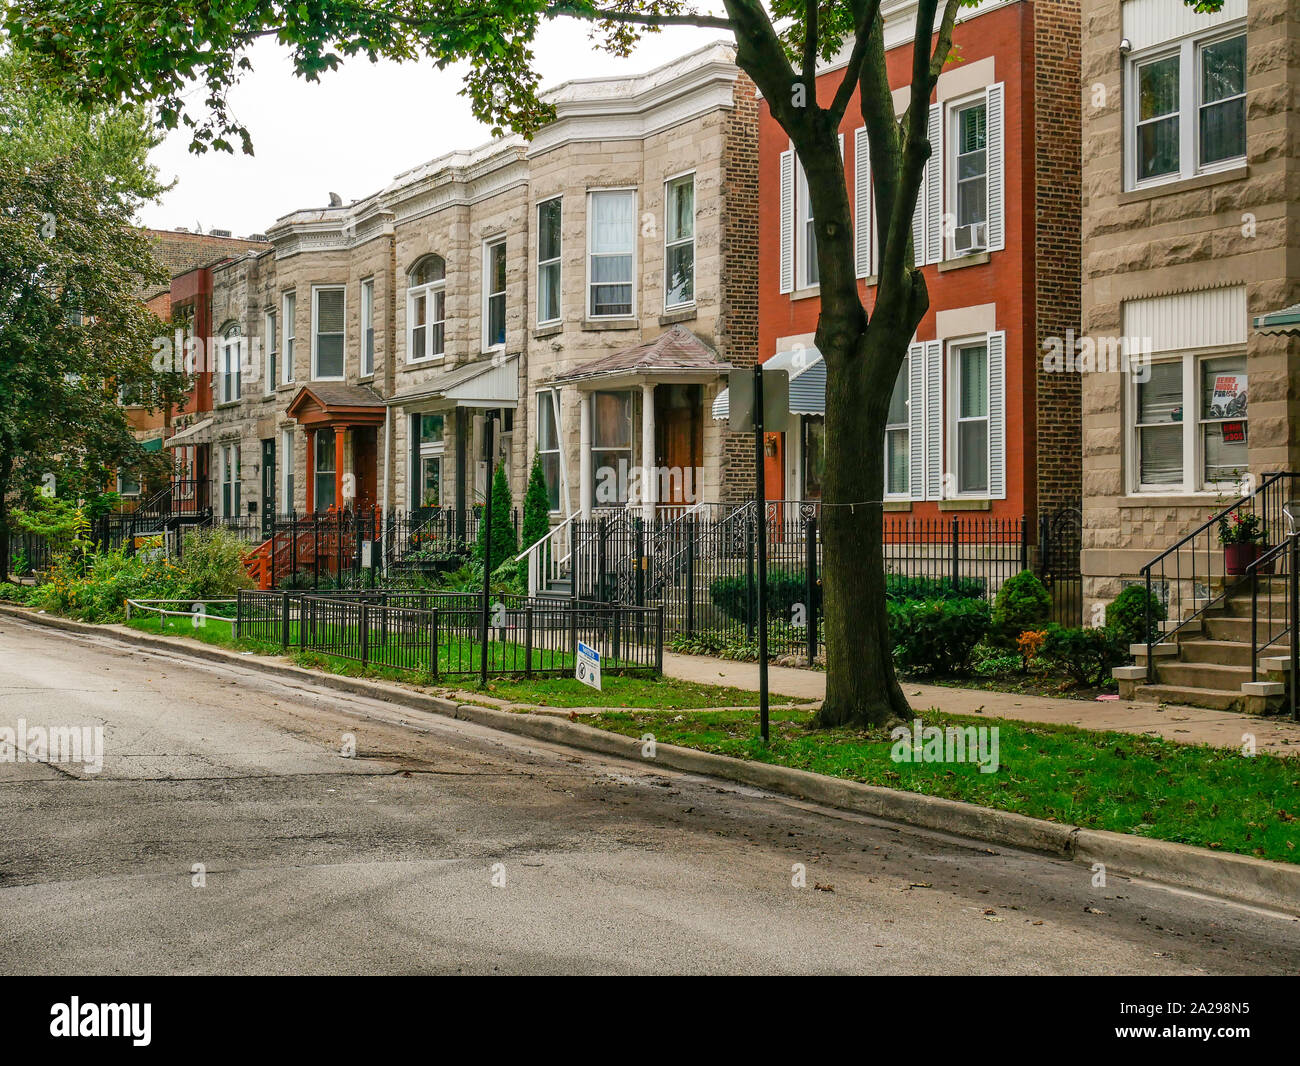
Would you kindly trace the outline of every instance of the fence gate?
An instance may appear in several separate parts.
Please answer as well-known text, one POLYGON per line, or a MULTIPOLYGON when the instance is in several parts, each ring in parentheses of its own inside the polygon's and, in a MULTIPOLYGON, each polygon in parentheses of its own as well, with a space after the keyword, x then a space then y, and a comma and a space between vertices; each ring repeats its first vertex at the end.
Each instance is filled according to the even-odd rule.
POLYGON ((1067 507, 1050 514, 1040 515, 1040 577, 1053 599, 1052 620, 1062 625, 1074 627, 1083 624, 1083 602, 1081 564, 1082 530, 1082 512, 1077 508, 1067 507))

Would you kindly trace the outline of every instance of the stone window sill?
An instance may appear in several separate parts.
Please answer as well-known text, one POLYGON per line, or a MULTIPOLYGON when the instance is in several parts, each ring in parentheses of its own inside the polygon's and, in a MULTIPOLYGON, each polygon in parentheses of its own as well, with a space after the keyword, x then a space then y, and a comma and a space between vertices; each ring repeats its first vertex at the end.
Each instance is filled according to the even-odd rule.
POLYGON ((801 300, 820 297, 820 286, 816 285, 794 290, 789 294, 791 300, 801 300))
POLYGON ((971 498, 969 499, 957 499, 939 500, 938 505, 940 511, 987 511, 991 509, 991 499, 971 498))
POLYGON ((1231 169, 1213 172, 1123 192, 1119 195, 1117 203, 1122 205, 1168 195, 1174 195, 1232 181, 1246 180, 1251 170, 1247 164, 1231 169))
POLYGON ((583 319, 581 325, 582 331, 621 331, 638 329, 640 325, 639 319, 632 317, 626 318, 596 319, 583 319))
POLYGON ((695 320, 698 315, 697 308, 692 304, 691 306, 672 309, 659 316, 659 326, 664 327, 683 322, 695 320))
POLYGON ((982 251, 940 261, 937 265, 938 271, 941 273, 962 268, 987 264, 990 262, 990 252, 982 251))
POLYGON ((553 336, 562 332, 564 327, 562 322, 556 322, 544 325, 534 329, 532 335, 534 339, 538 340, 553 336))
POLYGON ((910 512, 912 509, 912 504, 910 500, 884 500, 882 506, 882 510, 886 512, 910 512))

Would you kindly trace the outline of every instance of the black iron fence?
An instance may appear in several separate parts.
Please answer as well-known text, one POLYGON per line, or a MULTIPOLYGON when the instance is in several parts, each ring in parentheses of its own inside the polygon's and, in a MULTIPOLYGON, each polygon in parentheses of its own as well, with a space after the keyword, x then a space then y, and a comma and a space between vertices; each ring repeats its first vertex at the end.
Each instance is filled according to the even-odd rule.
POLYGON ((13 576, 26 576, 49 567, 54 550, 48 538, 42 535, 11 529, 9 533, 8 573, 13 576))
POLYGON ((493 596, 485 604, 481 594, 376 589, 318 594, 310 591, 243 591, 238 594, 236 630, 238 636, 290 650, 308 651, 429 678, 482 676, 494 676, 543 677, 573 675, 580 641, 600 652, 602 670, 653 675, 662 669, 664 618, 660 609, 516 596, 493 596))
MULTIPOLYGON (((632 512, 616 513, 573 524, 571 569, 572 593, 584 599, 663 608, 669 634, 731 644, 757 642, 757 543, 760 527, 753 504, 726 511, 688 511, 650 522, 632 512)), ((926 596, 948 586, 991 601, 1003 583, 1029 565, 1026 520, 967 516, 928 518, 886 515, 883 530, 887 590, 897 596, 926 596)), ((821 598, 823 555, 819 507, 810 503, 778 502, 767 505, 762 526, 767 535, 769 644, 774 655, 795 654, 814 660, 822 649, 821 598)), ((1071 625, 1072 601, 1066 598, 1059 613, 1071 625)))

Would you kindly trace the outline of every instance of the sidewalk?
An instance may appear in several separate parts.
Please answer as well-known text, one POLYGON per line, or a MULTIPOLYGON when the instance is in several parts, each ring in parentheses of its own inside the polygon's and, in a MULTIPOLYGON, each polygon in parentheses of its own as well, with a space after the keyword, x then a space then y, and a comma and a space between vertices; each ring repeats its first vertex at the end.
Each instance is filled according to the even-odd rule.
MULTIPOLYGON (((913 708, 922 710, 934 707, 952 714, 987 716, 1033 722, 1071 725, 1091 729, 1157 735, 1172 741, 1240 749, 1244 733, 1254 735, 1257 749, 1282 754, 1300 754, 1300 725, 1287 718, 1269 718, 1201 708, 1140 702, 1114 701, 1098 702, 911 683, 903 683, 903 690, 913 708)), ((754 689, 758 687, 758 664, 664 652, 664 674, 685 680, 754 689)), ((772 694, 821 700, 825 693, 825 674, 819 671, 769 665, 769 684, 772 694)))

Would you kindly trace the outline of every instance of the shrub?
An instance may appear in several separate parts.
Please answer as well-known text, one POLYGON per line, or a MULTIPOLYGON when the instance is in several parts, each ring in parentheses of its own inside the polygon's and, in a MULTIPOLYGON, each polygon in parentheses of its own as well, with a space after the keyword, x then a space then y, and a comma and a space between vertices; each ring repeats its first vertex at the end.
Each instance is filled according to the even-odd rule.
POLYGON ((0 601, 24 604, 31 602, 36 591, 35 587, 5 582, 0 584, 0 601))
POLYGON ((896 574, 886 574, 886 599, 898 602, 914 600, 984 598, 986 586, 982 579, 972 578, 962 578, 955 582, 950 578, 915 577, 896 574))
POLYGON ((1043 648, 1043 655, 1066 672, 1077 684, 1101 686, 1109 680, 1111 669, 1127 661, 1127 642, 1118 630, 1110 627, 1069 628, 1053 625, 1048 628, 1043 648))
MULTIPOLYGON (((805 570, 768 569, 767 610, 769 617, 790 621, 795 604, 808 606, 808 593, 805 570)), ((746 574, 716 578, 709 586, 710 597, 719 610, 730 618, 741 621, 747 620, 749 615, 749 583, 746 574)), ((820 611, 821 599, 820 582, 812 590, 813 607, 820 611)), ((757 597, 756 576, 754 597, 757 597)))
MULTIPOLYGON (((504 462, 496 467, 492 488, 492 542, 490 546, 490 564, 494 570, 502 563, 515 557, 519 551, 515 530, 512 521, 512 500, 504 462)), ((480 564, 484 557, 485 538, 487 529, 486 516, 481 516, 475 555, 480 564)))
POLYGON ((1030 570, 1024 570, 1004 582, 995 596, 992 613, 992 635, 995 641, 1005 647, 1013 647, 1020 635, 1026 631, 1040 628, 1049 618, 1052 604, 1050 595, 1039 579, 1030 570))
POLYGON ((183 536, 176 594, 183 598, 204 599, 233 597, 237 590, 251 588, 253 583, 244 564, 247 547, 233 531, 218 527, 193 531, 183 536))
POLYGON ((1148 639, 1156 639, 1159 634, 1159 623, 1167 617, 1166 608, 1154 593, 1148 594, 1144 585, 1129 585, 1106 608, 1106 624, 1122 636, 1125 644, 1146 643, 1148 639), (1150 634, 1147 630, 1147 617, 1146 606, 1150 602, 1150 634))
POLYGON ((890 635, 895 647, 894 656, 899 667, 910 672, 940 674, 959 674, 967 671, 973 650, 989 629, 991 616, 988 602, 979 598, 935 599, 888 604, 890 635))

